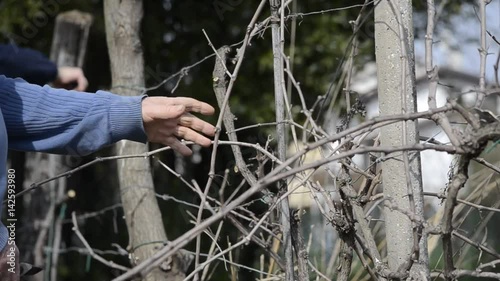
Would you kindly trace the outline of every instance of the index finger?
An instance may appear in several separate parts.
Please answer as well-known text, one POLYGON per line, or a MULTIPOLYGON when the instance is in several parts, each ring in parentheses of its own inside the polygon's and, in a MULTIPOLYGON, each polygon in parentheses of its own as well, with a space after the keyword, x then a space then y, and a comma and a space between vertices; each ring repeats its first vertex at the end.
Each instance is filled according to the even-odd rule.
POLYGON ((207 103, 199 101, 193 98, 181 97, 176 97, 171 99, 172 104, 175 105, 184 105, 187 111, 193 112, 200 113, 204 115, 212 115, 215 111, 214 107, 207 103))

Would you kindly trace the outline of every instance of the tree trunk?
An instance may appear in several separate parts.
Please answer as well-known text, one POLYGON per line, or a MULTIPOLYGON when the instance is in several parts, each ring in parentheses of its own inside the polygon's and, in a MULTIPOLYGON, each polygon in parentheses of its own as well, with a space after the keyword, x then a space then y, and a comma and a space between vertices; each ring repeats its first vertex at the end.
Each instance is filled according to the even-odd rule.
MULTIPOLYGON (((398 272, 409 267, 411 276, 417 275, 420 281, 422 277, 421 272, 428 276, 427 261, 427 247, 426 240, 420 238, 418 228, 401 210, 423 217, 423 200, 421 174, 420 153, 406 153, 392 155, 382 163, 382 172, 384 195, 395 208, 384 209, 389 268, 394 272, 398 272), (418 248, 419 262, 413 263, 410 257, 414 251, 414 241, 418 241, 418 248)), ((375 8, 375 39, 380 115, 389 115, 416 112, 416 96, 414 63, 412 11, 411 0, 400 0, 394 1, 382 0, 375 8)), ((399 147, 405 144, 418 143, 417 121, 397 122, 390 126, 384 126, 381 130, 381 141, 382 145, 399 147)))
MULTIPOLYGON (((118 160, 118 172, 121 197, 129 234, 129 243, 128 248, 132 255, 132 264, 140 263, 155 253, 167 240, 160 211, 156 200, 149 160, 144 158, 118 160)), ((139 37, 141 20, 143 15, 142 0, 131 0, 127 1, 115 0, 105 0, 104 4, 105 20, 108 49, 110 57, 113 89, 115 93, 126 96, 131 96, 140 94, 139 88, 143 88, 145 83, 144 78, 144 65, 141 42, 139 37)), ((148 273, 143 280, 182 280, 185 275, 186 267, 181 254, 177 254, 173 259, 163 264, 158 268, 148 273)), ((117 146, 118 154, 140 154, 148 151, 147 145, 128 141, 122 141, 117 146)))

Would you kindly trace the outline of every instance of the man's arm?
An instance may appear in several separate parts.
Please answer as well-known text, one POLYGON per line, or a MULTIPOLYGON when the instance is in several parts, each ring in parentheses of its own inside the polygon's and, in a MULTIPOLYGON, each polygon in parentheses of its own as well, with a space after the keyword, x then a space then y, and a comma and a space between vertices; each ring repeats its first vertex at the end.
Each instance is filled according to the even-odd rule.
POLYGON ((87 80, 83 73, 82 69, 77 67, 58 67, 44 55, 38 51, 26 48, 21 48, 15 45, 8 45, 0 44, 0 75, 4 75, 11 78, 21 78, 31 83, 43 86, 48 83, 53 82, 55 86, 59 88, 72 89, 80 91, 84 91, 88 85, 87 80))
POLYGON ((22 48, 12 44, 6 45, 0 44, 0 74, 13 78, 22 78, 34 84, 41 85, 54 81, 57 78, 58 72, 57 66, 41 53, 32 49, 22 48))
POLYGON ((215 110, 209 105, 190 98, 142 97, 124 97, 101 91, 94 94, 56 89, 46 86, 42 87, 28 83, 21 79, 11 79, 0 75, 0 108, 3 114, 9 139, 9 148, 17 150, 32 151, 41 151, 62 154, 85 155, 123 139, 142 142, 151 141, 168 145, 185 155, 189 155, 191 151, 176 138, 181 138, 193 141, 204 146, 210 146, 210 140, 203 135, 212 135, 216 132, 213 126, 188 113, 195 112, 206 114, 212 114, 215 110))
POLYGON ((41 87, 37 85, 30 84, 21 79, 11 79, 0 75, 0 92, 1 100, 0 105, 6 125, 9 144, 9 148, 17 150, 30 151, 41 151, 61 154, 86 155, 105 146, 123 139, 143 142, 147 140, 142 124, 141 103, 142 97, 125 98, 102 91, 93 94, 52 88, 48 86, 41 87))

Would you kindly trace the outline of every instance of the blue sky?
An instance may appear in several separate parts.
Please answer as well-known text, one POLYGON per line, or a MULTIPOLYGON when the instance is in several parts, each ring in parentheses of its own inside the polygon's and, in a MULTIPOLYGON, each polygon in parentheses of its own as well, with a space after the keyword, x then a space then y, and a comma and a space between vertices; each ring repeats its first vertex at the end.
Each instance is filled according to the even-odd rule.
MULTIPOLYGON (((475 15, 473 6, 465 5, 460 15, 455 16, 452 20, 452 30, 443 30, 433 39, 442 41, 434 45, 434 64, 441 67, 445 66, 455 68, 474 75, 479 75, 480 61, 478 49, 480 45, 480 24, 478 19, 475 15)), ((487 20, 487 28, 500 42, 500 0, 493 0, 490 4, 486 6, 487 20)), ((487 58, 487 79, 489 83, 494 83, 494 72, 493 68, 500 50, 500 46, 487 35, 487 41, 488 51, 490 54, 487 58)), ((424 53, 424 44, 423 40, 417 40, 415 44, 417 60, 423 63, 424 53)))

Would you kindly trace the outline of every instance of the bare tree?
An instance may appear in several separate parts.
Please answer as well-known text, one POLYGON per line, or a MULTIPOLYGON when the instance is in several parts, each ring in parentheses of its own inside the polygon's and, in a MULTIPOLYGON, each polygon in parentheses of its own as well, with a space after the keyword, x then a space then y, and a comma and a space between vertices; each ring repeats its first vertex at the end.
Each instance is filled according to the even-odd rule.
MULTIPOLYGON (((152 256, 157 250, 167 243, 167 239, 155 194, 149 159, 123 159, 118 164, 118 172, 121 196, 129 234, 129 244, 127 248, 131 254, 131 264, 137 264, 152 256)), ((128 96, 138 95, 142 92, 137 89, 144 88, 144 63, 141 42, 139 37, 140 25, 143 15, 142 0, 127 1, 110 0, 104 2, 105 20, 109 54, 111 62, 112 84, 115 93, 128 96)), ((181 254, 179 253, 144 276, 144 280, 182 280, 186 267, 181 254)), ((121 154, 140 154, 148 151, 147 145, 126 141, 117 144, 117 151, 121 154)))

